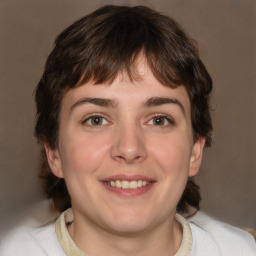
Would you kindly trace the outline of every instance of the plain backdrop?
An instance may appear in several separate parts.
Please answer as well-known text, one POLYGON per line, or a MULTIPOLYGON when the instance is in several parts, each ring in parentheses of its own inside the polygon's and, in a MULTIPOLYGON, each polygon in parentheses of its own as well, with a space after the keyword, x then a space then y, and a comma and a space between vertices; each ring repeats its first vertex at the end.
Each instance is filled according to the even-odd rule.
POLYGON ((214 130, 212 148, 206 151, 202 167, 197 179, 202 191, 202 209, 208 213, 220 219, 235 225, 252 227, 256 228, 256 134, 256 73, 256 0, 175 0, 127 1, 63 0, 1 0, 0 7, 0 138, 0 219, 5 219, 13 214, 19 212, 44 198, 41 189, 41 185, 38 176, 40 159, 39 148, 33 136, 35 109, 33 97, 34 89, 40 78, 46 59, 52 48, 55 37, 66 27, 76 20, 104 4, 146 5, 173 17, 181 24, 191 37, 197 40, 201 57, 213 78, 214 88, 212 102, 214 130))

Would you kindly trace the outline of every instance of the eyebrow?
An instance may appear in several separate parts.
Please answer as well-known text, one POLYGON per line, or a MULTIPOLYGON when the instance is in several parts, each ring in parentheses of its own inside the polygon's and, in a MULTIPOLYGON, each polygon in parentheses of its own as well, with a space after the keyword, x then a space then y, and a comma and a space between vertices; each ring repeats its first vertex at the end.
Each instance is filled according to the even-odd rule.
MULTIPOLYGON (((116 100, 103 98, 94 98, 86 97, 88 98, 84 98, 80 99, 74 103, 71 107, 70 111, 71 111, 76 107, 80 105, 87 104, 92 104, 103 107, 111 107, 113 108, 117 106, 118 104, 116 100)), ((181 110, 184 115, 185 113, 185 109, 181 102, 175 98, 163 97, 152 97, 148 99, 142 104, 142 107, 151 107, 158 106, 166 104, 176 104, 181 110)))
POLYGON ((118 104, 117 103, 115 100, 102 98, 82 98, 75 102, 71 107, 70 111, 71 111, 76 107, 83 104, 89 104, 87 103, 93 104, 98 106, 107 107, 114 107, 118 104))
POLYGON ((185 109, 183 105, 179 100, 175 98, 163 97, 151 97, 153 98, 149 98, 144 104, 143 102, 143 106, 147 107, 151 107, 158 106, 166 104, 176 104, 181 110, 184 115, 185 113, 185 109))

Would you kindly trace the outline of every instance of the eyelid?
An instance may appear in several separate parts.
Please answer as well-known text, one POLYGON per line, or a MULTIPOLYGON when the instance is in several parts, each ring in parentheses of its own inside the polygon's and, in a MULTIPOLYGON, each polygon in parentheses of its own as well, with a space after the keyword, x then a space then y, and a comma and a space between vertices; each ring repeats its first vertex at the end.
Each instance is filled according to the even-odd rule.
MULTIPOLYGON (((167 119, 168 124, 173 125, 175 124, 175 122, 173 118, 174 117, 172 117, 169 115, 161 113, 157 113, 150 115, 148 118, 147 124, 148 123, 154 118, 158 118, 157 117, 161 118, 165 118, 166 121, 167 119)), ((166 125, 158 125, 160 126, 168 126, 166 125)), ((157 126, 157 125, 153 125, 156 126, 157 126)))
MULTIPOLYGON (((109 119, 111 118, 107 117, 106 116, 106 115, 102 113, 93 113, 89 114, 83 117, 81 121, 82 126, 83 125, 87 125, 86 124, 88 121, 89 120, 92 118, 97 117, 102 118, 107 121, 107 124, 104 124, 98 125, 100 128, 100 126, 104 126, 109 124, 112 122, 109 119)), ((96 127, 97 125, 87 124, 88 126, 92 126, 96 127)))

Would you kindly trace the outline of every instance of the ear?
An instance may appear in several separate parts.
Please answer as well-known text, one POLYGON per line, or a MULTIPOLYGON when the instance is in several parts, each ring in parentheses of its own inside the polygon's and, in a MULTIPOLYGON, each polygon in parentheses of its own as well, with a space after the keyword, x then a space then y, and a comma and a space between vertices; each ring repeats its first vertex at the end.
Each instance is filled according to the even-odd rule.
POLYGON ((201 165, 203 153, 203 151, 205 143, 205 138, 203 137, 199 137, 195 143, 194 143, 190 159, 189 177, 194 176, 198 173, 198 172, 201 165))
POLYGON ((48 163, 54 175, 60 178, 63 178, 63 175, 61 165, 61 161, 59 151, 57 149, 53 149, 46 143, 44 143, 44 145, 47 157, 48 163))

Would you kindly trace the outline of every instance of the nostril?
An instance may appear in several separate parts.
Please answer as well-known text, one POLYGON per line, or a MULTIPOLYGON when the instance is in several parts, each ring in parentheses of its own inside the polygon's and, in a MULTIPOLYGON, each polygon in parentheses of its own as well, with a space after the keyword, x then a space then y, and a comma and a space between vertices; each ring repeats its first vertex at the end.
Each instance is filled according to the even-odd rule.
POLYGON ((111 154, 112 154, 112 158, 113 158, 119 161, 124 161, 128 163, 131 163, 141 161, 146 158, 146 150, 142 149, 130 150, 122 150, 114 149, 111 154))
POLYGON ((133 163, 134 161, 137 162, 142 160, 147 156, 147 152, 143 138, 143 134, 140 134, 140 131, 134 122, 133 126, 131 122, 127 122, 129 125, 124 126, 123 128, 121 127, 120 126, 115 135, 112 146, 111 153, 112 158, 119 161, 124 161, 128 163, 133 163))

